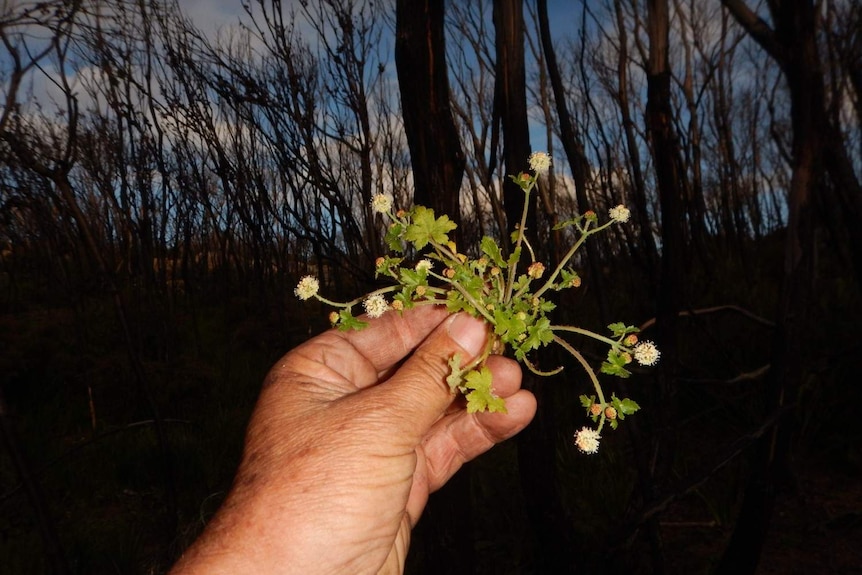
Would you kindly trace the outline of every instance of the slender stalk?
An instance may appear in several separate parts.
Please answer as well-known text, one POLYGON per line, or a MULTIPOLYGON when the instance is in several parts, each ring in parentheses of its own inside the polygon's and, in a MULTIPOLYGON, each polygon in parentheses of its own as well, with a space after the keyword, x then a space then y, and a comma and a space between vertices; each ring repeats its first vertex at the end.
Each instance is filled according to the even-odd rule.
MULTIPOLYGON (((554 334, 554 342, 570 353, 581 365, 586 372, 592 382, 597 395, 599 404, 604 407, 606 403, 601 386, 595 373, 592 368, 580 352, 563 339, 554 334)), ((599 424, 597 430, 600 434, 606 419, 603 409, 600 415, 599 424)))
MULTIPOLYGON (((538 175, 533 175, 528 185, 524 190, 525 197, 524 200, 524 207, 522 211, 520 223, 518 229, 518 234, 514 250, 516 252, 519 250, 524 240, 524 236, 529 205, 529 195, 537 180, 538 175)), ((511 301, 517 269, 517 265, 518 261, 515 261, 513 265, 509 268, 508 281, 505 300, 507 302, 511 301)))
POLYGON ((609 345, 616 350, 621 344, 619 342, 586 329, 573 326, 561 325, 553 325, 549 328, 553 331, 562 331, 575 333, 587 336, 593 339, 600 341, 609 345))

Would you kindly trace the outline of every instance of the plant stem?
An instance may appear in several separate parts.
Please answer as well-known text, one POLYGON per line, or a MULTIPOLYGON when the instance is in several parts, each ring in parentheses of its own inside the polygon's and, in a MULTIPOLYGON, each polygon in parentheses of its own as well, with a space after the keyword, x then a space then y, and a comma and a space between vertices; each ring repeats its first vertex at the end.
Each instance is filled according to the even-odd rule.
MULTIPOLYGON (((519 250, 524 240, 524 236, 529 206, 529 198, 530 192, 535 185, 538 175, 533 175, 526 187, 521 186, 525 194, 524 205, 521 216, 521 220, 518 229, 518 234, 514 250, 516 252, 519 250)), ((505 301, 510 303, 512 296, 513 291, 518 262, 516 260, 509 269, 508 281, 507 285, 505 301)))
MULTIPOLYGON (((555 334, 553 341, 571 354, 580 364, 586 372, 592 382, 597 395, 599 404, 604 408, 605 400, 602 389, 595 372, 580 352, 578 351, 566 341, 555 334)), ((601 431, 605 421, 604 409, 601 414, 597 432, 601 431)))
POLYGON ((615 349, 621 346, 620 342, 601 335, 586 329, 573 326, 563 325, 553 325, 549 327, 553 331, 562 331, 576 333, 590 337, 593 339, 606 343, 615 349))

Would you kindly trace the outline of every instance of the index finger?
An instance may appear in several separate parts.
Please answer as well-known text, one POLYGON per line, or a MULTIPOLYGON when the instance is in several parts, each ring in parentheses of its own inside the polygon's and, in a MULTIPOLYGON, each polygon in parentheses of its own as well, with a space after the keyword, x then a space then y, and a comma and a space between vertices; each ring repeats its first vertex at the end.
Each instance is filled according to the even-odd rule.
POLYGON ((338 333, 345 340, 380 373, 389 370, 405 358, 435 330, 449 314, 445 307, 438 305, 420 305, 402 312, 389 311, 379 318, 371 320, 364 329, 338 333))
POLYGON ((391 310, 379 318, 371 319, 365 328, 345 332, 333 329, 315 337, 288 353, 275 371, 280 374, 287 373, 313 375, 315 379, 335 383, 342 388, 361 389, 377 383, 384 377, 428 337, 450 314, 441 306, 422 305, 400 313, 391 310))

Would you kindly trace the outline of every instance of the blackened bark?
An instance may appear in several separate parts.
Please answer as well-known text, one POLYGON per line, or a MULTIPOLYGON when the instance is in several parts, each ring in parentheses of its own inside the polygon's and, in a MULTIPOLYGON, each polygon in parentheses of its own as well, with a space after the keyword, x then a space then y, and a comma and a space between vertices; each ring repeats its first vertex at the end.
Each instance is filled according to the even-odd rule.
MULTIPOLYGON (((566 572, 564 565, 571 561, 564 538, 563 520, 555 476, 556 462, 556 430, 550 398, 543 400, 542 390, 536 388, 535 377, 525 374, 523 386, 537 395, 538 411, 531 425, 518 435, 518 456, 521 484, 538 548, 536 556, 536 572, 566 572)), ((517 174, 527 170, 530 148, 526 96, 526 80, 524 54, 524 25, 522 0, 494 0, 493 7, 496 54, 494 123, 502 125, 503 139, 503 155, 506 174, 517 174)), ((504 208, 510 232, 520 220, 524 203, 524 191, 508 178, 504 179, 503 188, 504 208)), ((536 227, 536 194, 532 194, 526 224, 526 235, 534 240, 536 227)))
MULTIPOLYGON (((524 24, 522 0, 493 0, 493 18, 495 29, 496 64, 495 75, 494 123, 502 126, 503 138, 503 158, 506 175, 514 175, 527 170, 530 151, 529 130, 527 114, 526 79, 524 49, 524 24)), ((503 199, 509 232, 520 221, 523 205, 523 192, 520 187, 506 177, 503 186, 503 199)), ((531 203, 526 225, 529 235, 536 230, 536 204, 535 195, 531 199, 531 203)))
MULTIPOLYGON (((657 374, 659 413, 656 418, 657 425, 650 453, 656 454, 656 463, 652 478, 640 477, 646 500, 654 498, 656 486, 668 475, 674 452, 673 423, 675 412, 675 377, 677 350, 678 316, 684 297, 684 213, 682 204, 683 188, 680 151, 673 124, 673 113, 671 105, 671 74, 669 64, 669 12, 667 0, 650 0, 647 4, 647 25, 649 40, 649 54, 647 66, 647 123, 660 200, 662 240, 660 275, 656 315, 657 339, 662 352, 662 361, 657 374)), ((653 553, 653 573, 664 573, 662 542, 657 523, 654 518, 648 524, 648 532, 653 553)))
MULTIPOLYGON (((444 26, 444 3, 437 0, 398 0, 396 4, 396 30, 395 59, 401 97, 402 116, 413 169, 414 203, 432 207, 437 214, 447 214, 456 224, 460 224, 460 188, 465 165, 465 159, 450 104, 450 93, 446 60, 444 26)), ((440 490, 431 497, 416 535, 416 551, 421 554, 422 572, 433 573, 444 571, 459 574, 473 573, 475 561, 470 468, 467 464, 440 490)), ((459 239, 460 226, 454 237, 459 239)))
MULTIPOLYGON (((765 409, 767 413, 781 408, 796 396, 802 379, 805 313, 808 307, 813 266, 813 215, 811 207, 812 192, 821 176, 823 135, 825 120, 822 77, 817 50, 815 5, 810 1, 769 3, 774 29, 770 27, 741 1, 723 0, 724 4, 743 27, 776 61, 784 72, 791 100, 791 123, 793 132, 792 174, 788 196, 788 218, 783 269, 772 354, 772 366, 766 382, 765 409)), ((755 572, 769 527, 777 490, 788 473, 790 439, 794 425, 792 419, 779 420, 772 432, 760 440, 733 535, 720 561, 717 573, 735 575, 755 572)))
MULTIPOLYGON (((589 164, 580 135, 568 109, 565 91, 550 33, 550 28, 547 7, 547 0, 538 0, 537 11, 541 36, 541 44, 552 89, 560 128, 561 142, 571 168, 574 181, 579 214, 595 207, 590 205, 586 192, 590 169, 589 164)), ((595 244, 588 241, 585 246, 587 254, 587 262, 594 282, 598 282, 601 275, 595 244)), ((604 324, 609 316, 607 302, 602 289, 598 289, 597 299, 602 321, 604 324)))
POLYGON ((650 280, 647 286, 652 297, 658 283, 658 250, 652 232, 653 227, 649 217, 646 185, 640 160, 640 150, 635 131, 635 123, 632 115, 629 94, 628 72, 630 65, 628 49, 628 35, 622 7, 620 0, 614 0, 614 8, 617 25, 616 31, 619 37, 619 49, 617 66, 618 82, 617 96, 629 163, 627 167, 631 174, 634 205, 633 216, 638 223, 639 232, 640 250, 633 250, 633 257, 640 261, 650 280))
POLYGON ((460 223, 460 190, 465 164, 465 159, 450 104, 450 93, 445 48, 444 23, 444 3, 436 0, 398 0, 396 4, 396 29, 395 60, 398 76, 405 133, 410 150, 415 195, 413 202, 431 207, 439 214, 447 214, 455 223, 460 223))

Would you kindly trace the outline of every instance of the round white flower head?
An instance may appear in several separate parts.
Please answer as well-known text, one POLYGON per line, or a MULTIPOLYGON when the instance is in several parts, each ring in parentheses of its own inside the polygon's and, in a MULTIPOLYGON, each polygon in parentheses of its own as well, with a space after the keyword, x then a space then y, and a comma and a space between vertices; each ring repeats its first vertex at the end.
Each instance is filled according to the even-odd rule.
POLYGON ((614 222, 624 223, 628 221, 630 217, 630 210, 626 207, 621 204, 614 207, 609 210, 609 216, 614 222))
POLYGON ((596 430, 588 427, 583 427, 574 435, 574 442, 580 451, 587 454, 592 454, 596 453, 599 447, 599 440, 602 438, 596 430))
POLYGON ((433 262, 429 259, 425 258, 418 261, 415 267, 415 271, 430 271, 433 266, 433 262))
POLYGON ((551 165, 551 156, 545 152, 533 152, 528 159, 530 169, 538 173, 546 173, 549 169, 551 165))
POLYGON ((392 207, 392 200, 387 196, 383 194, 376 194, 371 201, 371 207, 373 212, 378 213, 385 214, 389 212, 392 207))
POLYGON ((635 360, 640 364, 644 366, 653 366, 658 362, 661 354, 656 345, 651 341, 641 341, 633 349, 633 355, 635 360))
POLYGON ((380 294, 372 294, 363 301, 363 306, 367 315, 371 318, 376 318, 381 316, 389 309, 389 305, 384 297, 380 294))
POLYGON ((294 291, 295 295, 301 300, 306 300, 316 295, 319 290, 319 283, 318 279, 309 275, 302 277, 294 291))

